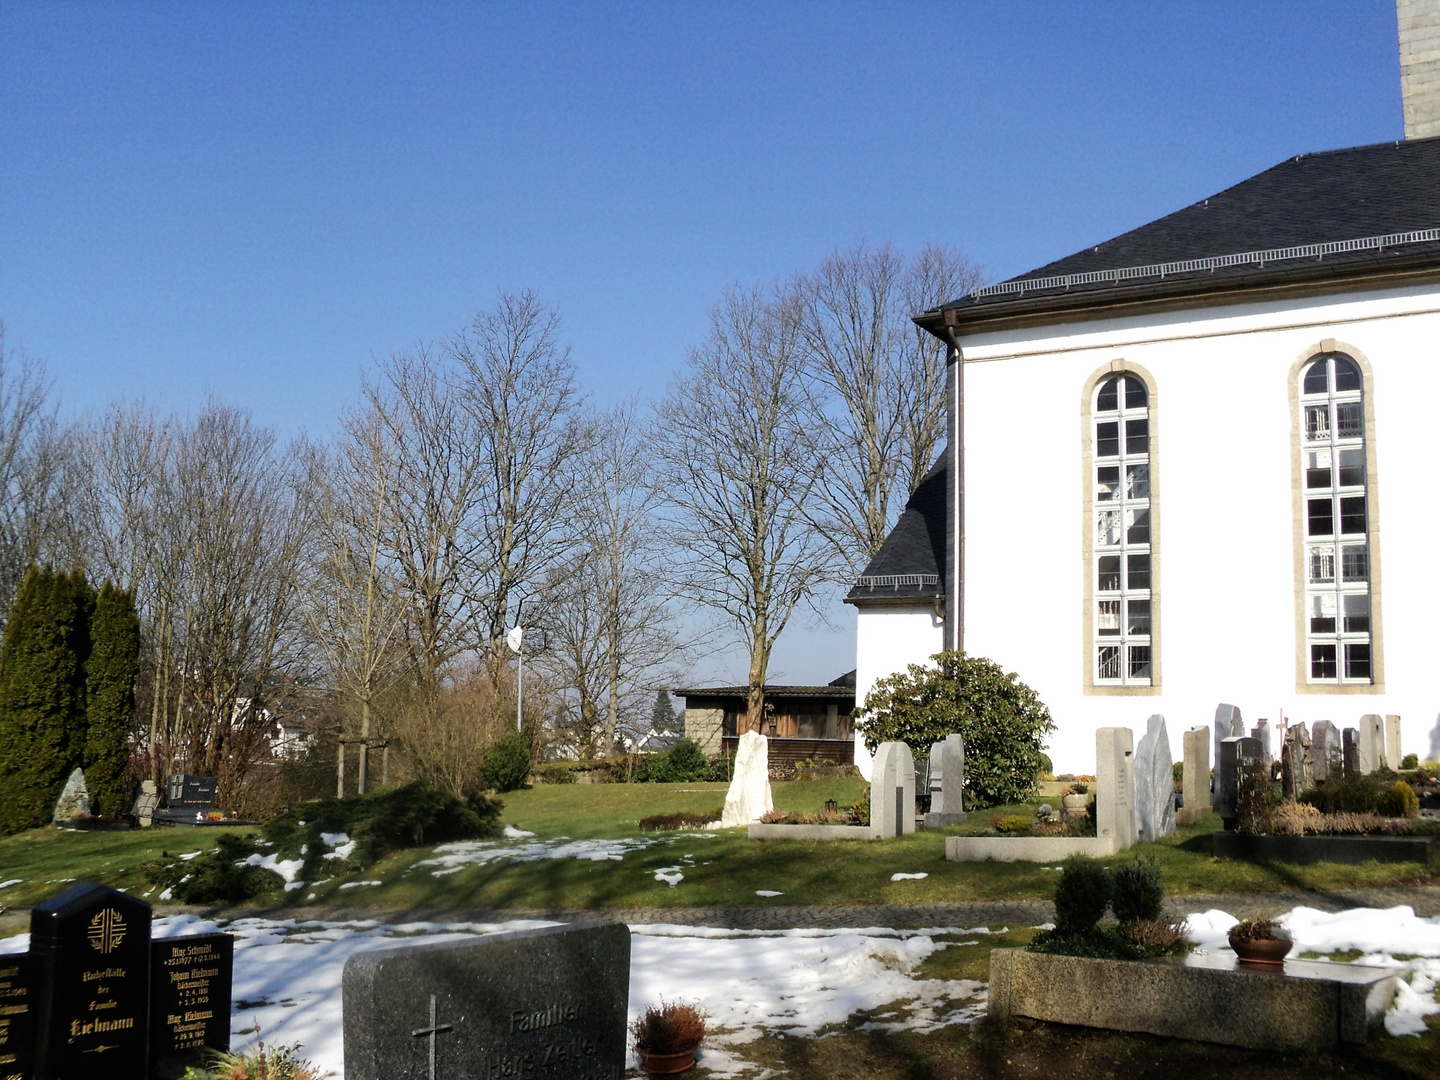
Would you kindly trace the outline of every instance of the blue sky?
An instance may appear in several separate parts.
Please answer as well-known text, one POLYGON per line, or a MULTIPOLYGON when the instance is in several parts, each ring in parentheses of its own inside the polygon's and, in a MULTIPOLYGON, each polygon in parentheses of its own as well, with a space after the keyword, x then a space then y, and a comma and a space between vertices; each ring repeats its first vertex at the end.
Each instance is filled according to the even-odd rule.
MULTIPOLYGON (((1393 2, 949 3, 65 4, 0 0, 0 311, 11 344, 47 361, 66 414, 132 395, 187 412, 212 391, 287 433, 326 434, 372 358, 454 332, 501 289, 531 288, 562 311, 585 389, 601 402, 659 394, 726 284, 782 278, 859 239, 962 247, 996 279, 1027 270, 1212 193, 1293 154, 1403 137, 1393 2)), ((853 649, 853 617, 837 607, 835 630, 792 628, 771 677, 822 682, 853 649)), ((704 665, 718 677, 741 670, 734 657, 704 665)))

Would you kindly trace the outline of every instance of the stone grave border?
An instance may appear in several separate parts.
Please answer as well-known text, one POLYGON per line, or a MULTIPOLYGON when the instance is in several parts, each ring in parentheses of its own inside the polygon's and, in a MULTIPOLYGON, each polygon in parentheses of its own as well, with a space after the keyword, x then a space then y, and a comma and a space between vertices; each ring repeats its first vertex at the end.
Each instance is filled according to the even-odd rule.
POLYGON ((1029 952, 1023 949, 991 950, 988 1013, 992 1021, 1021 1016, 1049 1022, 1134 1032, 1258 1049, 1308 1051, 1341 1043, 1364 1043, 1397 992, 1397 970, 1301 960, 1286 960, 1283 971, 1246 969, 1229 953, 1192 954, 1186 958, 1151 960, 1114 960, 1029 952))
POLYGON ((1423 865, 1428 863, 1432 841, 1428 836, 1406 836, 1328 835, 1300 836, 1251 835, 1217 830, 1212 836, 1212 856, 1251 861, 1274 861, 1299 865, 1327 862, 1352 865, 1371 860, 1383 863, 1417 862, 1423 865))

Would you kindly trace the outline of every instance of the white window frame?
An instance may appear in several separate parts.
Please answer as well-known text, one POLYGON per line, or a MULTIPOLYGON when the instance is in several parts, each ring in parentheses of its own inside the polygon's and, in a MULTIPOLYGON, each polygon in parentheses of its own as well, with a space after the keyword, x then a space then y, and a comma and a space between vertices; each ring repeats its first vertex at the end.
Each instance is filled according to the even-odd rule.
POLYGON ((1154 653, 1155 609, 1153 591, 1155 570, 1152 448, 1154 433, 1150 409, 1150 390, 1137 374, 1122 371, 1101 380, 1094 390, 1091 402, 1091 465, 1090 470, 1092 549, 1090 571, 1092 588, 1090 663, 1095 687, 1153 686, 1157 660, 1154 653), (1118 424, 1119 454, 1101 457, 1100 426, 1109 423, 1118 424), (1100 568, 1105 558, 1119 559, 1119 589, 1103 589, 1100 568), (1136 587, 1130 580, 1130 557, 1145 556, 1149 568, 1145 587, 1136 587), (1144 419, 1147 433, 1142 450, 1131 449, 1126 422, 1144 419), (1120 515, 1118 543, 1107 544, 1100 528, 1106 514, 1114 512, 1120 515), (1128 495, 1130 469, 1143 466, 1148 479, 1144 496, 1128 495), (1117 410, 1100 412, 1099 395, 1113 384, 1117 384, 1117 410), (1100 616, 1104 605, 1118 604, 1119 625, 1114 632, 1101 632, 1109 620, 1100 616), (1139 513, 1145 513, 1148 527, 1143 541, 1132 541, 1130 521, 1139 513), (1131 604, 1147 606, 1144 632, 1132 629, 1131 604), (1102 494, 1101 469, 1117 469, 1114 495, 1102 494), (1132 405, 1129 383, 1145 394, 1144 405, 1132 405), (1110 671, 1111 649, 1118 650, 1119 672, 1110 671), (1143 673, 1139 669, 1140 650, 1144 650, 1143 673))

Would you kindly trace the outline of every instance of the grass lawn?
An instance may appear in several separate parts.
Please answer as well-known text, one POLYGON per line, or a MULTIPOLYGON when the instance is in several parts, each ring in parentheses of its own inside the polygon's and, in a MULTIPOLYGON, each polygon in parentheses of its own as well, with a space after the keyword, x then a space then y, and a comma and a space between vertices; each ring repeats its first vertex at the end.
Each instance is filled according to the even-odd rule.
MULTIPOLYGON (((417 865, 435 856, 430 848, 394 854, 362 874, 311 885, 297 892, 270 896, 264 903, 389 908, 513 908, 522 909, 905 903, 1048 898, 1054 889, 1055 869, 1028 863, 953 863, 942 856, 946 833, 982 831, 996 813, 1033 812, 1033 805, 997 808, 976 813, 956 830, 926 830, 885 842, 751 841, 742 830, 717 830, 711 835, 639 832, 639 818, 678 811, 719 812, 726 784, 542 786, 505 795, 504 821, 536 834, 537 840, 624 840, 623 859, 548 858, 526 861, 504 858, 436 875, 449 867, 417 865), (676 888, 656 879, 657 871, 684 873, 676 888), (928 874, 924 880, 890 881, 896 872, 928 874), (779 898, 758 897, 757 890, 778 891, 779 898)), ((72 880, 93 880, 145 895, 149 887, 136 872, 139 864, 163 851, 190 852, 214 843, 213 829, 161 828, 120 833, 74 833, 45 828, 0 840, 0 881, 21 880, 0 890, 0 903, 23 907, 65 889, 72 880)), ((1138 845, 1134 852, 1153 852, 1161 862, 1170 894, 1208 894, 1429 884, 1440 880, 1440 865, 1388 864, 1289 866, 1212 859, 1208 834, 1220 825, 1213 816, 1159 843, 1138 845)), ((844 807, 864 790, 861 780, 830 780, 773 784, 774 802, 781 809, 815 810, 832 798, 844 807)))

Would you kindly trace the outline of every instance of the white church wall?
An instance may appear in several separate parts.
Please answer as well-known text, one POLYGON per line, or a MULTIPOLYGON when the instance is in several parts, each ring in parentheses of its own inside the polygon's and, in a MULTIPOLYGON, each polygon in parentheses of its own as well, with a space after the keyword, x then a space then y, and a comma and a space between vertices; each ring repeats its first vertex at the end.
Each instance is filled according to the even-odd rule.
MULTIPOLYGON (((1436 525, 1431 437, 1440 384, 1440 288, 1161 314, 1122 324, 1115 321, 966 338, 966 648, 972 654, 989 656, 1031 684, 1050 707, 1059 727, 1051 752, 1058 771, 1093 771, 1094 730, 1111 724, 1141 729, 1150 713, 1164 713, 1176 755, 1183 730, 1211 722, 1217 702, 1236 703, 1250 724, 1262 718, 1354 725, 1363 712, 1400 713, 1404 749, 1424 754, 1440 707, 1440 685, 1431 677, 1440 579, 1432 570, 1436 525), (1300 693, 1296 691, 1290 379, 1295 360, 1326 338, 1362 353, 1372 367, 1375 425, 1367 447, 1377 460, 1384 673, 1384 694, 1300 693), (1120 360, 1140 365, 1154 377, 1155 468, 1158 474, 1159 691, 1137 696, 1083 691, 1090 644, 1082 640, 1086 565, 1082 557, 1081 392, 1088 378, 1104 365, 1120 360)), ((866 670, 862 632, 860 674, 866 670)))
MULTIPOLYGON (((922 662, 943 649, 943 624, 936 616, 931 606, 911 605, 861 606, 857 608, 856 708, 863 706, 867 695, 877 682, 889 675, 904 670, 909 664, 922 662)), ((855 762, 867 781, 871 776, 872 757, 857 734, 854 746, 855 762)))

